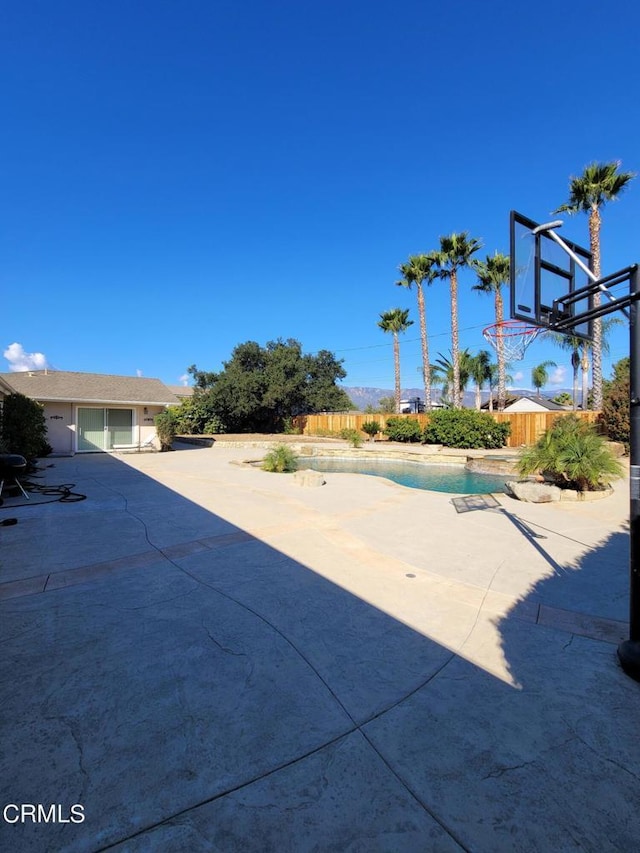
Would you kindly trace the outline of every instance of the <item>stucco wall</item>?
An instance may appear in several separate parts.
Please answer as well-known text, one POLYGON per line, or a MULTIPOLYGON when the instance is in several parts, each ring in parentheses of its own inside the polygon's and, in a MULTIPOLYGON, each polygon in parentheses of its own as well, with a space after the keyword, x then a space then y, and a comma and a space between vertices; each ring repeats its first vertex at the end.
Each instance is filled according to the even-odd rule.
POLYGON ((44 403, 44 412, 47 429, 47 441, 52 446, 54 454, 65 455, 72 455, 74 451, 75 428, 73 420, 73 408, 71 403, 44 403))

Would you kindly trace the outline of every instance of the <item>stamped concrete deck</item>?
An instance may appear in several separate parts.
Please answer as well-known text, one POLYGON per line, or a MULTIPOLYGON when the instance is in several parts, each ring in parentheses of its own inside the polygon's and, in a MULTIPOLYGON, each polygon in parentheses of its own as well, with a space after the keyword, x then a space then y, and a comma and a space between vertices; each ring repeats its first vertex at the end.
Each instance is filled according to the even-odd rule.
POLYGON ((15 851, 421 851, 632 851, 640 838, 640 686, 620 671, 614 651, 627 630, 627 480, 605 502, 527 506, 501 495, 498 508, 457 513, 448 495, 407 489, 378 478, 330 474, 323 488, 301 489, 289 478, 229 463, 247 458, 247 450, 217 445, 165 454, 97 455, 50 460, 40 483, 73 485, 86 501, 41 503, 51 496, 35 495, 29 507, 0 506, 0 518, 18 517, 18 525, 0 528, 0 683, 3 731, 0 782, 3 804, 59 804, 64 818, 73 804, 83 805, 84 823, 10 823, 0 819, 0 849, 15 851))

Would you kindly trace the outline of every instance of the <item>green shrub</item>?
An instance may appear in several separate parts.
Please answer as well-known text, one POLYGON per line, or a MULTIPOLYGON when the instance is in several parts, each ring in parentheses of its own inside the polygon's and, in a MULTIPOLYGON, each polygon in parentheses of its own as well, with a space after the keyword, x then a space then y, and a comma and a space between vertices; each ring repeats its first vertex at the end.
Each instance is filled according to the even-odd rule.
POLYGON ((0 429, 3 445, 8 448, 8 452, 20 455, 29 461, 49 454, 53 450, 47 442, 47 430, 43 407, 37 402, 19 393, 14 393, 5 397, 2 409, 0 424, 0 429))
POLYGON ((340 437, 344 440, 348 441, 353 447, 360 447, 363 441, 362 437, 358 430, 353 428, 343 428, 340 433, 340 437))
POLYGON ((419 422, 415 419, 399 417, 390 417, 387 421, 384 431, 391 441, 406 442, 418 442, 422 440, 422 428, 419 422))
POLYGON ((375 436, 381 432, 381 424, 375 420, 365 421, 362 425, 361 430, 367 434, 372 442, 375 438, 375 436))
POLYGON ((468 409, 459 410, 443 410, 431 412, 429 416, 429 422, 424 431, 424 438, 425 442, 463 449, 489 449, 500 448, 505 444, 510 432, 510 423, 497 423, 489 413, 468 409))
POLYGON ((608 437, 612 440, 624 443, 628 450, 630 437, 630 423, 629 419, 630 401, 630 375, 629 358, 625 357, 614 365, 614 376, 612 380, 605 382, 602 412, 600 416, 600 421, 608 437))
POLYGON ((262 466, 263 470, 274 473, 288 473, 297 470, 297 458, 295 453, 287 445, 277 445, 265 455, 262 466))
POLYGON ((222 420, 216 415, 213 415, 210 419, 204 426, 203 433, 207 435, 224 433, 226 431, 225 426, 222 420))
POLYGON ((160 445, 160 452, 166 452, 172 450, 172 444, 176 435, 176 422, 170 411, 160 413, 155 416, 154 421, 160 445))
POLYGON ((623 468, 607 447, 604 438, 598 434, 593 427, 574 416, 570 415, 557 419, 551 428, 545 432, 534 446, 523 449, 518 464, 519 475, 525 476, 539 471, 560 487, 572 488, 582 491, 596 490, 603 487, 610 479, 618 478, 623 475, 623 468))
POLYGON ((301 435, 303 432, 302 428, 296 421, 294 417, 284 417, 283 420, 283 433, 287 435, 301 435))

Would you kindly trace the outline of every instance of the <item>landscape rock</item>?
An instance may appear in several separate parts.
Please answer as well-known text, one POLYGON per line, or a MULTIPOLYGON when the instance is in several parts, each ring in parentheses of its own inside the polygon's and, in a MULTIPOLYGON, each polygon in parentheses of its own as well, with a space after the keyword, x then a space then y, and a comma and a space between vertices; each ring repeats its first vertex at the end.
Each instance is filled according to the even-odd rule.
POLYGON ((557 502, 561 500, 561 490, 556 486, 544 483, 528 481, 508 481, 505 484, 509 494, 521 501, 526 502, 538 503, 557 502))
POLYGON ((294 472, 293 479, 294 483, 306 487, 318 487, 324 485, 326 481, 322 472, 317 471, 310 469, 305 469, 294 472))

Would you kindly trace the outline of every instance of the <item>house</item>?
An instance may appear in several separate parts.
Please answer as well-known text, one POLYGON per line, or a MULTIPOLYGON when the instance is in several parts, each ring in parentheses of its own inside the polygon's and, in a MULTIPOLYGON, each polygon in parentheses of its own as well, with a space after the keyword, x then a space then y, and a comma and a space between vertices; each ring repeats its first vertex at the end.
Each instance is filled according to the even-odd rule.
MULTIPOLYGON (((546 398, 538 396, 517 395, 519 396, 507 396, 504 412, 534 412, 557 411, 568 411, 569 409, 565 406, 560 405, 546 398)), ((488 401, 481 406, 482 410, 488 410, 489 406, 488 401)), ((494 410, 496 406, 495 398, 493 402, 494 410)))
POLYGON ((43 405, 48 433, 47 439, 55 455, 70 455, 83 452, 108 451, 124 448, 140 447, 153 441, 155 434, 154 417, 171 405, 179 405, 179 399, 158 379, 65 371, 36 370, 0 374, 0 383, 38 402, 43 405))

